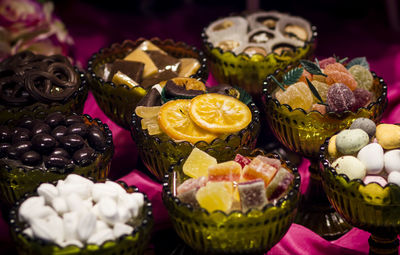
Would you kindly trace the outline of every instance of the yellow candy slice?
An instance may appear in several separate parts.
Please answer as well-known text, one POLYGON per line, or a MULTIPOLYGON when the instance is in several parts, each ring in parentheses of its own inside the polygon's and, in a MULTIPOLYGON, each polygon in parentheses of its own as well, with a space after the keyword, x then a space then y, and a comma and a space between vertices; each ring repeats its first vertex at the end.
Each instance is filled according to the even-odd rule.
POLYGON ((182 99, 170 101, 161 106, 160 111, 158 115, 158 122, 162 130, 170 137, 176 140, 181 140, 188 141, 194 144, 199 141, 205 141, 209 143, 217 137, 216 135, 200 127, 193 122, 189 115, 188 111, 190 100, 182 99))
POLYGON ((143 118, 150 118, 157 117, 161 107, 159 106, 149 106, 151 107, 143 106, 137 106, 135 109, 135 114, 140 117, 143 118))
POLYGON ((313 96, 308 86, 303 82, 299 82, 290 86, 284 91, 280 90, 280 89, 276 92, 275 96, 278 101, 282 104, 286 104, 290 105, 293 109, 299 108, 303 109, 307 111, 311 108, 313 101, 313 96))
POLYGON ((198 60, 194 58, 181 58, 180 61, 181 63, 178 75, 180 77, 188 77, 196 73, 199 68, 200 68, 200 64, 198 60))
POLYGON ((186 175, 194 178, 198 178, 203 176, 207 177, 208 175, 208 168, 217 164, 217 160, 216 159, 205 152, 197 148, 194 148, 191 153, 188 157, 183 166, 183 171, 186 175))
POLYGON ((130 77, 123 73, 119 71, 117 73, 116 72, 112 78, 112 82, 118 85, 121 84, 125 84, 131 87, 135 87, 139 85, 136 81, 132 80, 130 77))
POLYGON ((251 112, 247 105, 246 105, 236 98, 220 94, 212 93, 197 96, 191 100, 189 108, 189 113, 192 120, 199 126, 204 129, 214 133, 232 133, 237 132, 246 127, 251 122, 252 116, 251 112))
POLYGON ((232 205, 233 199, 233 188, 228 188, 233 186, 231 182, 208 182, 205 187, 200 188, 196 194, 196 198, 201 207, 205 209, 209 212, 214 212, 212 211, 220 210, 226 212, 228 212, 232 205))

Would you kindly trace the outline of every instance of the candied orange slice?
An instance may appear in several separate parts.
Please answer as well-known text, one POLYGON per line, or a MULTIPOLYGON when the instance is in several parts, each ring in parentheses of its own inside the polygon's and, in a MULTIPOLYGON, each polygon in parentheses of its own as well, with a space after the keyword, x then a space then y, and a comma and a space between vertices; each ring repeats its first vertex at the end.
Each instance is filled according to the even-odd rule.
POLYGON ((229 96, 214 93, 210 93, 197 96, 191 100, 189 108, 189 113, 192 120, 200 127, 211 132, 220 133, 232 133, 237 132, 246 127, 251 122, 252 114, 248 106, 237 99, 229 96))
POLYGON ((188 112, 190 101, 191 100, 183 99, 176 100, 170 101, 161 106, 158 116, 158 122, 161 129, 170 137, 176 140, 181 140, 188 141, 194 144, 199 141, 205 141, 209 143, 217 137, 216 135, 196 125, 191 119, 188 112))

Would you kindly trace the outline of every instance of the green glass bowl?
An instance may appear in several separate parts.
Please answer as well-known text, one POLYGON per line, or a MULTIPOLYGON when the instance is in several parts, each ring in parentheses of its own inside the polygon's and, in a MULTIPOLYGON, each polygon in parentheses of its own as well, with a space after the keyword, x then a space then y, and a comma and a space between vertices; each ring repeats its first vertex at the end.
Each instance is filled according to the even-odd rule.
MULTIPOLYGON (((102 49, 93 55, 88 62, 88 76, 90 88, 99 106, 107 116, 117 124, 122 127, 129 130, 129 125, 132 114, 138 102, 147 94, 147 90, 140 86, 132 88, 124 84, 117 85, 112 82, 105 82, 98 74, 102 65, 113 62, 117 59, 121 59, 140 45, 140 44, 147 39, 141 38, 135 41, 127 40, 121 43, 113 43, 110 47, 102 49)), ((151 38, 151 42, 174 57, 178 58, 187 57, 198 59, 201 65, 198 71, 190 77, 196 78, 207 79, 208 75, 206 60, 203 52, 183 42, 175 42, 169 39, 163 41, 157 38, 151 38)))
MULTIPOLYGON (((182 171, 183 159, 175 165, 171 167, 169 174, 165 174, 162 197, 171 219, 174 229, 183 241, 192 248, 205 254, 216 253, 221 254, 240 253, 244 253, 248 254, 265 252, 272 248, 285 234, 293 222, 295 216, 300 195, 299 191, 300 183, 300 176, 296 167, 292 166, 289 161, 282 161, 282 165, 286 167, 295 175, 295 177, 286 195, 278 200, 276 204, 269 203, 261 209, 251 209, 245 213, 240 211, 233 211, 227 214, 221 211, 215 211, 210 213, 206 210, 202 208, 194 208, 189 204, 181 202, 174 194, 174 184, 180 182, 187 177, 182 171)), ((278 154, 270 155, 279 159, 278 154)), ((242 151, 243 155, 246 155, 246 151, 242 151)), ((233 155, 229 160, 234 159, 233 155)))
POLYGON ((45 103, 37 102, 27 106, 13 106, 13 107, 2 105, 0 103, 0 125, 15 125, 17 121, 24 117, 30 116, 39 119, 43 119, 49 114, 55 112, 60 112, 67 115, 74 113, 78 113, 79 114, 83 112, 84 104, 88 94, 88 87, 85 73, 81 72, 76 68, 75 70, 79 73, 79 77, 81 81, 80 87, 78 89, 67 101, 62 103, 54 102, 49 104, 45 103))
POLYGON ((291 53, 287 51, 283 51, 281 55, 271 52, 264 56, 259 54, 255 54, 251 56, 245 53, 236 54, 231 51, 224 51, 219 47, 215 47, 210 43, 204 29, 202 34, 202 38, 205 51, 209 64, 210 71, 218 82, 238 86, 246 90, 254 99, 257 102, 261 101, 262 93, 262 86, 263 82, 267 76, 272 74, 278 69, 283 69, 290 65, 297 65, 300 59, 308 59, 312 57, 317 43, 315 41, 317 36, 316 27, 311 25, 312 35, 310 40, 306 42, 303 47, 295 47, 295 51, 291 53))
MULTIPOLYGON (((303 156, 310 158, 318 158, 320 147, 326 139, 341 130, 349 127, 354 119, 362 117, 371 119, 377 124, 380 120, 388 101, 387 96, 387 87, 385 82, 372 71, 373 79, 374 77, 372 91, 376 96, 376 100, 372 102, 366 107, 359 108, 356 112, 346 111, 340 114, 329 112, 322 114, 317 111, 313 111, 307 112, 299 108, 293 109, 287 104, 280 104, 278 100, 273 97, 273 93, 276 89, 277 85, 270 75, 263 84, 263 103, 267 121, 272 131, 278 140, 289 149, 303 156)), ((277 70, 274 75, 279 80, 286 71, 277 70)))
POLYGON ((365 185, 363 181, 359 179, 350 180, 346 175, 337 173, 334 168, 331 167, 329 162, 333 160, 329 157, 328 148, 329 138, 321 147, 320 161, 322 166, 322 171, 323 187, 330 202, 338 213, 350 224, 371 233, 370 244, 370 253, 379 254, 383 251, 390 252, 385 254, 398 254, 398 240, 397 236, 400 232, 400 187, 394 183, 389 183, 383 187, 376 183, 370 183, 365 185))
MULTIPOLYGON (((10 208, 26 193, 35 191, 40 184, 44 182, 52 182, 60 179, 64 179, 70 172, 64 172, 64 173, 53 171, 38 169, 28 169, 21 167, 11 166, 1 160, 0 161, 0 201, 5 208, 10 208)), ((88 115, 83 115, 85 123, 89 125, 93 125, 97 126, 104 132, 107 139, 107 147, 105 151, 98 155, 98 157, 90 164, 86 166, 76 166, 72 172, 76 174, 86 177, 91 177, 94 181, 105 180, 109 174, 111 161, 114 151, 111 131, 108 126, 97 119, 93 119, 88 115)))
MULTIPOLYGON (((37 193, 27 193, 21 200, 16 203, 14 208, 10 212, 10 225, 11 235, 17 248, 19 254, 34 255, 38 254, 47 255, 97 254, 102 254, 113 255, 118 254, 125 255, 123 254, 139 255, 143 254, 149 242, 153 225, 152 206, 147 197, 144 193, 145 202, 141 213, 143 219, 140 225, 136 227, 130 235, 124 235, 113 241, 107 241, 100 245, 88 244, 81 248, 74 245, 70 245, 65 247, 61 247, 57 244, 46 242, 42 240, 32 238, 22 232, 25 224, 19 221, 18 210, 23 201, 32 196, 37 195, 37 193)), ((128 186, 123 182, 118 182, 130 193, 139 191, 135 186, 128 186)))
POLYGON ((194 147, 204 151, 214 157, 220 162, 227 161, 233 157, 243 148, 247 148, 254 149, 260 129, 259 111, 254 103, 249 103, 248 105, 252 113, 252 119, 249 125, 237 133, 229 135, 225 139, 217 138, 210 143, 204 141, 200 141, 193 145, 189 142, 185 141, 176 142, 164 134, 158 135, 149 135, 148 131, 141 128, 141 119, 133 112, 131 126, 131 135, 136 144, 141 158, 144 164, 157 179, 161 180, 168 171, 171 165, 176 164, 180 158, 185 158, 190 154, 194 147))

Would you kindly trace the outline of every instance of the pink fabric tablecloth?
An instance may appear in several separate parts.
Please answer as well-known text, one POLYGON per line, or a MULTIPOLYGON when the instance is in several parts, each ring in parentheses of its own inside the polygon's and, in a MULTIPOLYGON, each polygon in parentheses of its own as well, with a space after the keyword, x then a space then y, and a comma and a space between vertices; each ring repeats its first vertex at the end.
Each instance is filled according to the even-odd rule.
MULTIPOLYGON (((200 36, 201 28, 207 25, 209 21, 206 15, 199 16, 198 13, 204 13, 206 9, 186 8, 184 13, 181 9, 170 12, 170 18, 153 16, 137 17, 127 14, 122 15, 96 9, 90 6, 76 2, 71 6, 63 6, 62 10, 58 10, 64 21, 75 39, 76 47, 76 58, 84 66, 91 55, 102 47, 108 46, 112 42, 118 42, 124 39, 135 39, 141 36, 149 38, 155 36, 185 41, 196 46, 201 45, 200 36), (185 22, 193 16, 199 21, 189 28, 185 22), (141 24, 140 28, 131 24, 141 24)), ((399 35, 391 35, 389 30, 381 24, 371 24, 368 20, 349 23, 320 23, 323 31, 319 30, 318 46, 316 53, 319 59, 334 54, 351 57, 366 56, 370 63, 371 69, 384 78, 389 87, 388 92, 389 104, 381 121, 389 123, 400 122, 400 42, 399 35), (332 28, 331 33, 326 31, 332 28)), ((129 184, 134 185, 147 194, 153 204, 156 230, 170 227, 169 219, 161 198, 161 185, 136 169, 138 154, 129 132, 121 128, 107 118, 98 106, 90 93, 85 105, 84 112, 107 123, 112 131, 115 151, 111 169, 110 178, 115 179, 119 178, 129 184)), ((267 254, 332 254, 367 254, 369 233, 355 228, 336 241, 327 241, 303 226, 293 224, 283 239, 270 250, 267 254)), ((299 169, 302 176, 302 191, 308 182, 308 161, 304 159, 299 169)), ((0 219, 0 241, 6 243, 9 239, 7 224, 0 219)), ((219 10, 208 10, 213 16, 219 10)), ((218 16, 228 15, 227 11, 222 11, 218 16)))

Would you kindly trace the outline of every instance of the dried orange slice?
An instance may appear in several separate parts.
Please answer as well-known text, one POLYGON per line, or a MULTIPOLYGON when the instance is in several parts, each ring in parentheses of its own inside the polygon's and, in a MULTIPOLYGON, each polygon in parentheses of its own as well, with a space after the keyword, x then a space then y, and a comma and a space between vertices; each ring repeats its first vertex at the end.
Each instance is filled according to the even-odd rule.
POLYGON ((251 122, 252 116, 251 112, 247 105, 235 98, 220 94, 210 93, 197 96, 191 100, 189 108, 189 113, 192 120, 200 127, 211 132, 218 133, 232 133, 237 132, 246 127, 251 122))
POLYGON ((188 141, 194 144, 199 141, 205 141, 209 143, 217 137, 216 135, 208 131, 203 129, 195 124, 191 119, 188 112, 190 101, 191 100, 183 99, 176 100, 170 101, 161 106, 158 116, 158 122, 161 129, 170 137, 177 140, 183 140, 188 141))

